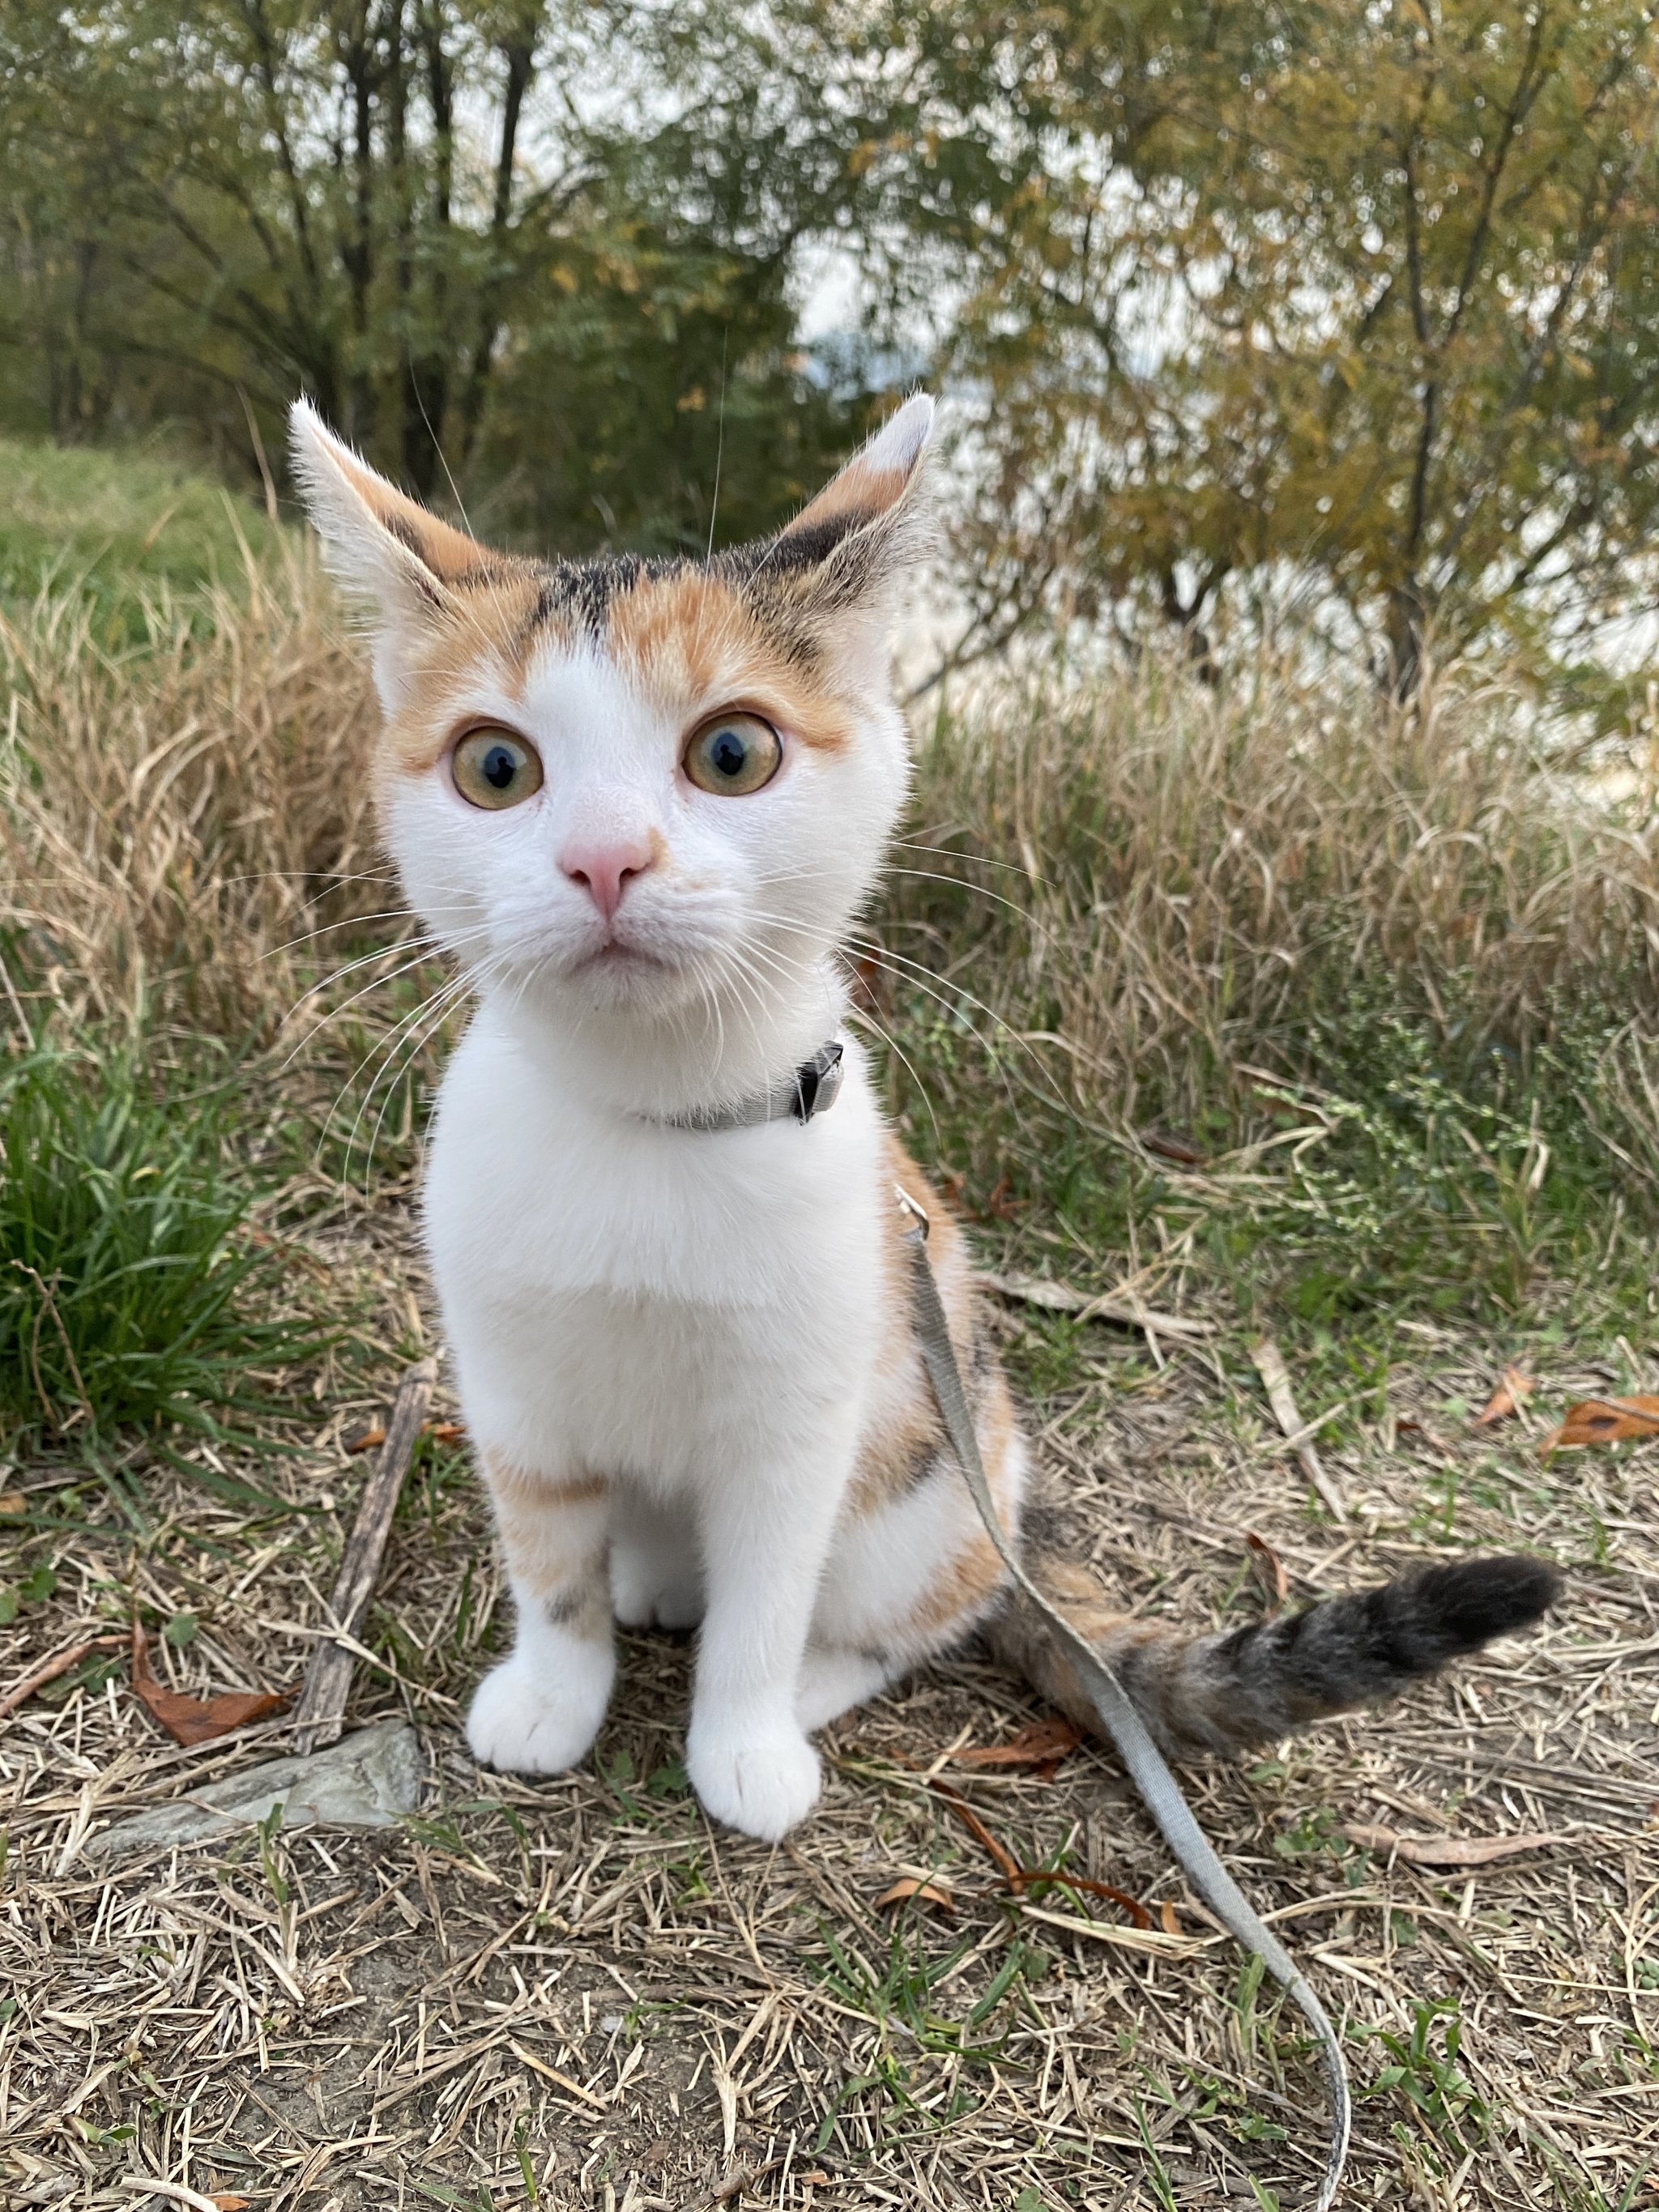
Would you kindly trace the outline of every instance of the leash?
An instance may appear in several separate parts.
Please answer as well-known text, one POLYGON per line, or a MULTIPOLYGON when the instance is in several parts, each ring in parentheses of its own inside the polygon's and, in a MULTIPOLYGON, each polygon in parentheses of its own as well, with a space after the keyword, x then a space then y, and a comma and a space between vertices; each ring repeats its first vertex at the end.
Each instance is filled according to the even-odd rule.
POLYGON ((1339 2190, 1348 2154, 1352 2114, 1349 2083, 1339 2036, 1319 1998, 1283 1946, 1256 1915, 1206 1839, 1153 1737, 1109 1665, 1038 1590, 1009 1545, 993 1502, 936 1278, 927 1249, 928 1215, 900 1188, 896 1194, 911 1224, 904 1235, 911 1251, 913 1316, 922 1357, 950 1441, 985 1528, 1005 1565, 1061 1644, 1153 1819, 1198 1894, 1245 1949, 1258 1957, 1301 2010, 1320 2040, 1332 2112, 1325 2170, 1316 2203, 1316 2212, 1328 2212, 1339 2190))

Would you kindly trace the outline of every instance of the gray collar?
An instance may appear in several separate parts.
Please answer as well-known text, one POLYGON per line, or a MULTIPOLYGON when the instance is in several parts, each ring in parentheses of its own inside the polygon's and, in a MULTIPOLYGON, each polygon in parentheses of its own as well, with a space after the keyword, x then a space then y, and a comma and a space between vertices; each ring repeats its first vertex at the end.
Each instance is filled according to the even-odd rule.
POLYGON ((805 1124, 833 1105, 844 1078, 844 1046, 833 1037, 793 1072, 761 1091, 727 1107, 691 1109, 683 1114, 663 1117, 667 1127, 714 1133, 789 1120, 805 1124))

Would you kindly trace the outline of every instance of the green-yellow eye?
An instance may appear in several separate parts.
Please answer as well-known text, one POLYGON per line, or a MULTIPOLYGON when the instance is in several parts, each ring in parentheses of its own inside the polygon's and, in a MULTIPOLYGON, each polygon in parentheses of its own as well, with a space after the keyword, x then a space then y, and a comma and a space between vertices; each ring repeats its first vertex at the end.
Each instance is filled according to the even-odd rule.
POLYGON ((453 774, 456 789, 465 800, 480 808, 500 810, 514 806, 539 791, 544 777, 539 756, 524 741, 502 727, 490 726, 472 730, 457 744, 453 757, 453 774))
POLYGON ((719 795, 746 795, 763 787, 775 773, 782 759, 782 745, 775 730, 757 716, 732 711, 708 719, 692 733, 683 757, 686 777, 699 789, 719 795))

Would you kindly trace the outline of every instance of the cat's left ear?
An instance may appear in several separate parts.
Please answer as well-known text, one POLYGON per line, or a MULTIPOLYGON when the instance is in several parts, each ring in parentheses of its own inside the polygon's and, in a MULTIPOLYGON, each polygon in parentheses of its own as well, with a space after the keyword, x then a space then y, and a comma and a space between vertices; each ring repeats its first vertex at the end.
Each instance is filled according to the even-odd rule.
POLYGON ((907 402, 775 540, 758 574, 787 578, 792 589, 820 614, 883 607, 893 584, 926 557, 933 540, 932 517, 926 487, 926 453, 933 423, 934 404, 928 394, 917 393, 907 402))
POLYGON ((404 495, 328 430, 315 410, 303 398, 290 410, 290 446, 295 473, 311 520, 323 542, 328 566, 348 592, 367 607, 374 627, 375 680, 388 710, 404 696, 411 654, 436 623, 458 610, 453 590, 462 579, 491 562, 485 549, 404 495))

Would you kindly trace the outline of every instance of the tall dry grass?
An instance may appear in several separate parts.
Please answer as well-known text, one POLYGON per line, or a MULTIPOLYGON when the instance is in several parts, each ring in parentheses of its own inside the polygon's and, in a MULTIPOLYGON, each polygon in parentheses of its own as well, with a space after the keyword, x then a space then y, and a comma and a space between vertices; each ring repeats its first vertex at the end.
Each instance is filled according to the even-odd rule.
POLYGON ((345 934, 336 927, 396 903, 375 845, 368 756, 375 710, 361 656, 348 646, 330 588, 307 553, 291 548, 262 565, 251 562, 242 590, 216 592, 190 608, 158 603, 146 643, 113 654, 98 643, 90 600, 47 592, 22 616, 0 619, 0 676, 6 694, 0 754, 0 944, 10 943, 14 989, 49 994, 73 1024, 137 1019, 258 1039, 271 1036, 345 934))
MULTIPOLYGON (((1615 804, 1553 767, 1501 685, 1447 675, 1403 710, 1358 684, 1310 684, 1265 659, 1220 689, 1155 659, 1093 684, 1008 688, 920 734, 917 807, 876 925, 901 975, 902 1045, 933 1067, 963 1023, 1026 1042, 1092 1115, 1128 1130, 1149 1117, 1224 1122, 1267 1068, 1316 1078, 1337 1042, 1393 1014, 1424 1025, 1460 1069, 1494 1047, 1524 1077, 1540 1053, 1565 1036, 1613 1038, 1608 1133, 1659 1178, 1651 1039, 1659 1030, 1659 762, 1615 804), (956 1014, 927 1033, 938 977, 956 1014)), ((0 937, 17 990, 47 993, 76 1024, 118 1017, 271 1040, 321 978, 407 933, 375 839, 368 756, 374 705, 330 587, 305 550, 286 548, 199 613, 158 617, 148 645, 112 656, 76 599, 49 595, 0 628, 5 706, 0 746, 0 937)), ((386 957, 334 987, 335 1004, 397 963, 386 957)))
MULTIPOLYGON (((1459 1071, 1495 1054, 1524 1085, 1540 1052, 1565 1036, 1659 1032, 1659 757, 1649 759, 1618 800, 1553 766, 1540 735, 1501 684, 1450 672, 1401 708, 1358 683, 1310 684, 1267 659, 1219 689, 1205 685, 1180 665, 1150 659, 1109 680, 992 692, 959 718, 940 717, 921 747, 916 826, 884 921, 890 951, 935 966, 987 1033, 1036 1039, 1094 1112, 1127 1127, 1148 1115, 1200 1121, 1258 1079, 1238 1073, 1261 1068, 1316 1076, 1335 1029, 1394 1017, 1422 1024, 1459 1071)), ((1638 1083, 1630 1105, 1653 1121, 1638 1083)))

